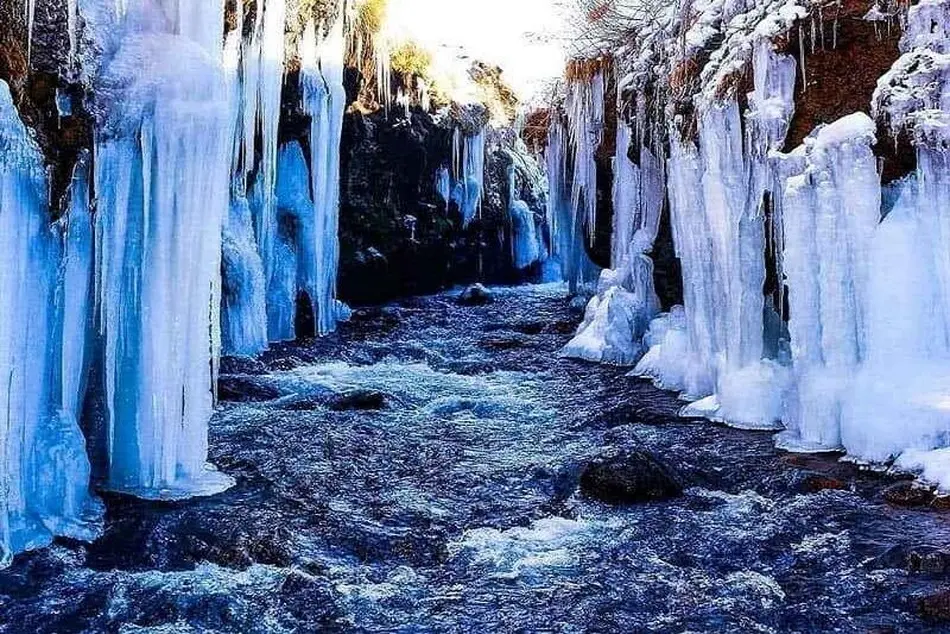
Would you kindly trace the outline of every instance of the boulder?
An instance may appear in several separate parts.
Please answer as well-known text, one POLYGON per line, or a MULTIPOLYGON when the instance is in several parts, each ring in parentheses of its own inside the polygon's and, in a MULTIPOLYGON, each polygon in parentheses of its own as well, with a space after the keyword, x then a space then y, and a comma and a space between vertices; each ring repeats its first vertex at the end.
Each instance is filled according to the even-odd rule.
POLYGON ((678 477, 670 468, 645 451, 637 450, 599 458, 590 463, 583 471, 580 482, 581 491, 587 496, 609 504, 622 505, 667 499, 679 496, 683 490, 678 477))
POLYGON ((385 407, 386 401, 385 395, 378 391, 360 389, 338 394, 332 397, 328 403, 330 408, 335 411, 339 411, 358 410, 362 411, 373 410, 379 410, 385 407))
POLYGON ((218 396, 221 401, 240 402, 262 402, 276 399, 281 396, 280 392, 274 387, 252 376, 228 375, 219 376, 218 385, 218 396))
POLYGON ((479 306, 489 304, 494 301, 494 296, 486 287, 481 284, 477 283, 467 287, 457 298, 457 303, 464 306, 479 306))

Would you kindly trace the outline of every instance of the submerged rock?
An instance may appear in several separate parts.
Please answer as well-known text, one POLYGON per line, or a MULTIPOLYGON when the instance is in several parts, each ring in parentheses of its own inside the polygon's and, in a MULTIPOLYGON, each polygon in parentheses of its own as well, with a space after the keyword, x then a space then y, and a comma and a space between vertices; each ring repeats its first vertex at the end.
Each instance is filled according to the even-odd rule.
POLYGON ((609 504, 620 505, 668 499, 679 496, 682 492, 682 487, 673 471, 650 454, 643 451, 636 450, 617 455, 599 458, 587 466, 581 476, 580 485, 582 492, 588 496, 609 504))
POLYGON ((251 376, 225 375, 218 379, 218 396, 221 401, 240 402, 262 402, 276 399, 281 396, 279 390, 251 376))
POLYGON ((386 403, 386 398, 384 394, 371 390, 359 389, 336 395, 330 399, 329 408, 335 411, 360 410, 379 410, 384 408, 386 403))
POLYGON ((916 606, 919 616, 925 621, 932 624, 945 624, 950 623, 950 588, 945 588, 936 592, 918 598, 916 606))
POLYGON ((465 306, 479 306, 489 304, 494 301, 494 297, 491 291, 481 284, 477 283, 467 287, 457 298, 458 304, 465 306))

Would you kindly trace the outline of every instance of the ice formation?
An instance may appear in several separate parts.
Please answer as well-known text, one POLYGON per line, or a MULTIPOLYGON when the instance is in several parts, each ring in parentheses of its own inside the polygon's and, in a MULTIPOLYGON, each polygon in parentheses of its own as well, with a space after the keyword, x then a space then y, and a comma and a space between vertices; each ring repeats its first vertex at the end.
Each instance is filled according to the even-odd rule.
POLYGON ((457 204, 463 217, 463 226, 467 226, 480 213, 484 188, 484 175, 486 140, 486 133, 484 129, 479 129, 476 133, 469 135, 463 135, 461 129, 456 128, 453 140, 453 159, 454 173, 456 182, 453 193, 453 199, 457 204))
POLYGON ((516 187, 516 168, 513 163, 508 169, 509 185, 509 214, 512 225, 512 238, 513 262, 516 269, 525 269, 538 261, 540 257, 540 251, 534 215, 526 202, 519 199, 516 187))
POLYGON ((130 5, 122 19, 117 50, 105 61, 97 84, 98 120, 95 145, 96 237, 96 277, 104 377, 108 456, 108 487, 148 497, 177 497, 218 492, 233 482, 207 464, 207 426, 213 410, 213 389, 220 343, 219 318, 222 221, 228 212, 231 151, 230 93, 221 62, 220 43, 216 52, 208 32, 218 33, 220 1, 202 0, 175 14, 177 19, 163 31, 157 28, 149 3, 130 5), (194 40, 186 34, 206 34, 194 40))
POLYGON ((302 223, 304 230, 300 254, 303 264, 301 268, 301 287, 307 291, 313 310, 318 334, 326 334, 335 330, 338 322, 347 318, 350 310, 336 299, 339 253, 340 161, 340 146, 346 97, 343 80, 345 43, 343 33, 343 21, 341 16, 325 38, 317 43, 315 27, 312 23, 307 27, 302 45, 300 77, 304 109, 312 118, 310 138, 311 159, 310 163, 313 206, 311 221, 302 223))
POLYGON ((546 213, 546 222, 548 229, 548 242, 551 256, 546 263, 544 281, 550 282, 558 280, 566 281, 572 293, 577 292, 582 285, 597 278, 596 268, 587 255, 585 245, 588 237, 585 231, 586 206, 578 205, 572 195, 572 178, 568 171, 571 148, 565 123, 557 119, 550 127, 545 155, 545 162, 548 184, 548 193, 546 213))
POLYGON ((795 69, 794 59, 774 52, 768 40, 758 43, 753 59, 754 90, 750 95, 745 127, 735 98, 700 102, 699 147, 672 131, 669 188, 676 249, 683 268, 685 330, 689 350, 678 362, 663 354, 678 367, 662 368, 655 354, 636 372, 666 386, 677 384, 684 398, 696 401, 683 410, 685 415, 705 417, 752 429, 781 429, 783 394, 788 381, 786 368, 766 355, 766 339, 775 333, 766 333, 764 287, 765 275, 765 246, 764 199, 771 182, 768 154, 781 146, 791 117, 795 69))
POLYGON ((639 148, 640 165, 630 160, 628 153, 636 148, 631 127, 620 121, 617 131, 613 189, 614 227, 612 246, 613 269, 602 271, 597 294, 588 304, 583 321, 576 335, 562 351, 562 355, 618 365, 634 365, 646 351, 643 340, 651 321, 659 311, 659 302, 654 287, 654 267, 649 255, 657 235, 664 199, 662 165, 647 147, 639 148))
POLYGON ((85 166, 81 167, 73 184, 71 209, 60 227, 62 239, 50 225, 44 170, 40 153, 17 114, 7 85, 0 81, 0 241, 7 262, 0 270, 0 353, 0 399, 4 403, 0 417, 0 568, 9 564, 14 553, 45 546, 56 534, 89 540, 97 534, 101 507, 89 494, 90 468, 77 416, 84 393, 85 347, 90 302, 89 285, 91 234, 85 166))

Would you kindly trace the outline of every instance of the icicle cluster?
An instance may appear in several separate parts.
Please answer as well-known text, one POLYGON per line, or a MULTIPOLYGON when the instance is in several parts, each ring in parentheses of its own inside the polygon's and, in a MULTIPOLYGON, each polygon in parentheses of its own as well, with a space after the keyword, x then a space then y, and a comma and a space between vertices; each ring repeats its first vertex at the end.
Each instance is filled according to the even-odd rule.
POLYGON ((92 243, 88 199, 88 178, 85 163, 80 163, 72 190, 72 205, 60 227, 49 226, 46 183, 40 153, 17 114, 7 85, 0 81, 0 245, 6 258, 0 273, 0 353, 0 531, 0 569, 10 563, 13 554, 47 545, 55 535, 91 540, 98 532, 102 508, 89 494, 90 467, 77 417, 84 397, 86 381, 86 352, 91 301, 90 280, 92 243))
POLYGON ((612 244, 613 269, 602 271, 597 294, 588 304, 583 321, 576 335, 562 351, 561 355, 617 365, 634 365, 645 352, 643 338, 651 321, 659 311, 659 301, 654 290, 653 263, 649 256, 657 234, 664 200, 662 167, 648 148, 634 146, 632 129, 620 121, 617 131, 613 189, 614 229, 612 244), (640 165, 633 163, 627 154, 634 149, 639 151, 640 165))

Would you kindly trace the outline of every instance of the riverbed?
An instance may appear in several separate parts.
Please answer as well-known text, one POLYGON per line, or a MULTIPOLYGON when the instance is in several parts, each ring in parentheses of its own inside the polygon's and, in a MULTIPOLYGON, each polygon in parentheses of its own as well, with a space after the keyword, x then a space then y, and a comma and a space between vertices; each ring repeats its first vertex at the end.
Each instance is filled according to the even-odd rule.
POLYGON ((561 285, 494 289, 493 304, 460 307, 453 292, 362 310, 330 338, 276 346, 260 360, 224 360, 220 408, 211 425, 211 461, 238 481, 234 488, 216 497, 164 504, 108 495, 104 535, 92 545, 60 540, 51 548, 19 556, 0 576, 0 633, 95 632, 824 632, 941 631, 919 617, 919 598, 942 590, 950 577, 950 553, 945 568, 931 563, 950 551, 950 514, 886 504, 881 494, 894 477, 838 463, 836 456, 793 456, 774 450, 771 436, 676 417, 682 403, 644 381, 626 377, 627 370, 564 359, 558 356, 580 319, 561 285), (633 449, 647 451, 679 474, 686 491, 672 500, 614 507, 588 498, 577 489, 583 467, 599 456, 633 449))

